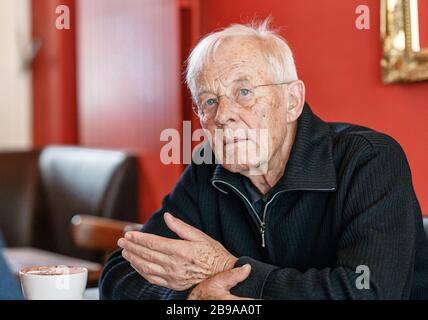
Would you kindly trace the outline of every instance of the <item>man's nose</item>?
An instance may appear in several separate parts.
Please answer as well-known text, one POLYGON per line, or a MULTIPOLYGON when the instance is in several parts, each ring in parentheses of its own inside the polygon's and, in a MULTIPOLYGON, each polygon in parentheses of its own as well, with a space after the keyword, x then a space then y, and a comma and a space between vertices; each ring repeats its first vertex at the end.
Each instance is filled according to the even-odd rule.
POLYGON ((227 96, 223 96, 219 99, 217 111, 215 119, 215 122, 217 126, 222 127, 231 122, 235 122, 238 120, 239 116, 238 109, 235 105, 235 102, 227 96))

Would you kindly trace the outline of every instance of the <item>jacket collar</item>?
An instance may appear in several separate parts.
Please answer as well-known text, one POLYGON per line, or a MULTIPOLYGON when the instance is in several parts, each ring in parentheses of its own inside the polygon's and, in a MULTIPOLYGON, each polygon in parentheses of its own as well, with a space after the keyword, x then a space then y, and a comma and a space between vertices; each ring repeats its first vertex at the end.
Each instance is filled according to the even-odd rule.
MULTIPOLYGON (((295 140, 293 144, 289 160, 286 165, 284 176, 278 182, 279 186, 273 188, 276 192, 281 191, 303 190, 312 191, 333 191, 337 188, 336 181, 336 173, 332 153, 333 142, 329 125, 316 116, 311 110, 308 104, 305 104, 303 111, 298 120, 298 125, 295 140)), ((228 193, 223 185, 231 185, 242 191, 242 179, 247 178, 238 173, 233 173, 227 170, 219 164, 215 168, 211 182, 216 188, 225 193, 228 193)))

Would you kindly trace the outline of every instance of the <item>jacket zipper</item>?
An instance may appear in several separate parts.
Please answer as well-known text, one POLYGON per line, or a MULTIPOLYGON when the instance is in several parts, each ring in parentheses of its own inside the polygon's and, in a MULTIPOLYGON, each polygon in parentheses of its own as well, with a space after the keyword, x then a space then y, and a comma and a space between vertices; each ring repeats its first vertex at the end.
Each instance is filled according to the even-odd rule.
POLYGON ((264 248, 266 244, 265 243, 266 222, 267 210, 270 203, 274 200, 276 196, 282 193, 287 191, 288 190, 283 190, 274 194, 271 199, 267 202, 264 208, 263 216, 263 220, 261 223, 261 230, 260 230, 262 238, 262 247, 264 248))
MULTIPOLYGON (((277 193, 272 197, 270 201, 266 203, 263 213, 262 218, 261 220, 259 216, 257 213, 251 203, 244 194, 231 184, 224 181, 217 180, 216 182, 219 182, 224 184, 230 187, 231 188, 241 196, 247 203, 252 210, 253 213, 257 220, 258 220, 259 224, 261 239, 261 245, 264 249, 266 246, 266 242, 265 238, 266 230, 266 217, 268 206, 274 199, 277 195, 281 193, 287 191, 285 190, 281 191, 277 193)), ((215 184, 214 185, 216 188, 215 184)))
MULTIPOLYGON (((213 181, 213 185, 222 192, 228 194, 216 186, 214 182, 219 182, 224 184, 230 187, 242 197, 247 203, 250 208, 251 208, 254 215, 258 221, 260 226, 261 245, 264 249, 266 246, 265 233, 266 235, 266 220, 267 210, 269 205, 276 197, 278 195, 284 192, 291 191, 296 191, 300 189, 287 190, 283 190, 278 192, 273 195, 271 199, 267 202, 264 208, 263 214, 261 219, 250 202, 245 195, 241 192, 235 187, 229 183, 222 180, 213 181)), ((332 191, 336 188, 332 188, 330 189, 303 189, 301 190, 316 191, 332 191)))

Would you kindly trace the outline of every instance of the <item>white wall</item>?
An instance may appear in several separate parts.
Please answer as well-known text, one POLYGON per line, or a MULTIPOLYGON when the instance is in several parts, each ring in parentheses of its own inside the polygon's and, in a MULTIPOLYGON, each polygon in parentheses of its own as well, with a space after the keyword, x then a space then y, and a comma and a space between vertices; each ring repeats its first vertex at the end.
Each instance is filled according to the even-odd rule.
POLYGON ((31 74, 27 71, 22 71, 22 52, 24 47, 29 44, 31 37, 31 13, 30 0, 0 0, 0 149, 13 148, 23 148, 31 146, 31 74))

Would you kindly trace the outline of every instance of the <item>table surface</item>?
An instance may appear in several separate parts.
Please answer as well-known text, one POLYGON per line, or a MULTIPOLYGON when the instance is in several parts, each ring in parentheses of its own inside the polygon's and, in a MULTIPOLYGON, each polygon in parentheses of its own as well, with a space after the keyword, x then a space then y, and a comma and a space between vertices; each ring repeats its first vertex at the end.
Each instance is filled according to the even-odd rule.
POLYGON ((3 253, 11 271, 18 275, 21 268, 31 266, 63 265, 84 267, 88 269, 88 282, 93 282, 98 280, 103 265, 89 261, 58 254, 30 247, 17 247, 15 248, 5 248, 3 253))

